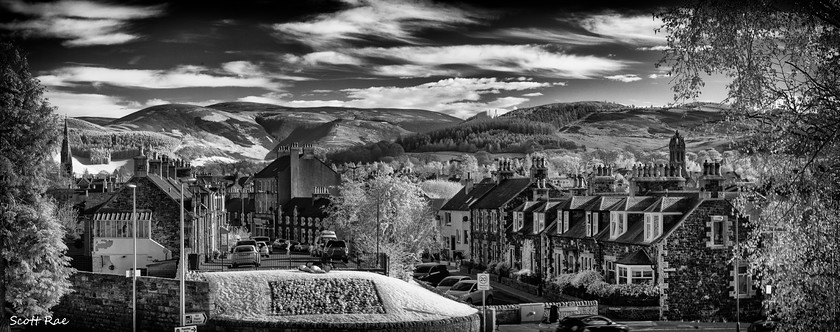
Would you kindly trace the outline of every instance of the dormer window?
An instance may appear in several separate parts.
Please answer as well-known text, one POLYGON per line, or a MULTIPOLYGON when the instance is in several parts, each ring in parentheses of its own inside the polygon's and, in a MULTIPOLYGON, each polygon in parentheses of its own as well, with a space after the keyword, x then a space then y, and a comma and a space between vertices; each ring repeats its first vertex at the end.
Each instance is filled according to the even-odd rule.
POLYGON ((589 237, 596 235, 599 231, 598 226, 598 214, 596 211, 595 213, 591 212, 586 212, 586 223, 585 228, 586 232, 586 236, 589 237))
POLYGON ((560 227, 556 228, 558 229, 558 234, 560 234, 564 233, 568 231, 570 226, 570 212, 568 211, 563 211, 562 214, 561 218, 560 227))
POLYGON ((534 233, 538 233, 539 232, 544 228, 545 224, 544 213, 534 213, 533 215, 534 217, 534 221, 533 219, 534 225, 534 233))
POLYGON ((515 226, 515 230, 519 230, 523 228, 524 224, 524 212, 514 212, 513 214, 515 226))
POLYGON ((650 242, 662 235, 663 224, 663 219, 661 214, 655 213, 646 213, 644 217, 644 242, 650 242))
POLYGON ((610 239, 615 239, 622 235, 626 231, 627 227, 627 216, 626 212, 621 211, 615 212, 615 211, 610 213, 610 239))

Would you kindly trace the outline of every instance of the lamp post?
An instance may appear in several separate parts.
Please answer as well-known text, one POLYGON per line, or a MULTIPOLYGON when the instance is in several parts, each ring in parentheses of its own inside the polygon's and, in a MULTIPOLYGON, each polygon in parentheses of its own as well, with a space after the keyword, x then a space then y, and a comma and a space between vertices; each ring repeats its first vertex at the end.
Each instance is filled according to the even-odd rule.
POLYGON ((125 186, 132 188, 132 211, 133 233, 133 259, 132 282, 132 331, 137 332, 136 319, 136 284, 137 262, 137 229, 136 206, 136 190, 137 184, 130 183, 125 186))
POLYGON ((180 326, 185 326, 185 286, 186 264, 184 252, 185 252, 184 243, 185 239, 184 230, 184 183, 191 183, 196 181, 196 179, 191 177, 178 180, 180 183, 180 224, 179 259, 181 268, 180 283, 179 311, 180 317, 179 316, 180 326))

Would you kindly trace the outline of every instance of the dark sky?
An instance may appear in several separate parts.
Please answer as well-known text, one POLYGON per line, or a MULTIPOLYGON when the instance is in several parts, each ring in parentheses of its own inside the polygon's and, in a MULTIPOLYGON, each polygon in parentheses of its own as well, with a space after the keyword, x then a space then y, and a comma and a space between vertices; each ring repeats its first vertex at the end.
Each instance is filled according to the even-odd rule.
MULTIPOLYGON (((171 3, 143 1, 110 2, 76 1, 37 2, 14 0, 0 0, 0 34, 16 39, 28 54, 31 68, 48 90, 47 97, 62 115, 120 117, 145 107, 166 103, 211 104, 224 101, 250 101, 292 106, 328 106, 421 108, 464 117, 490 109, 502 113, 515 108, 565 101, 603 100, 638 106, 661 105, 671 102, 673 94, 663 68, 654 68, 665 44, 665 35, 653 33, 660 23, 652 17, 661 4, 637 2, 620 7, 601 6, 596 0, 572 5, 551 5, 544 1, 326 1, 179 1, 171 3)), ((710 80, 701 100, 719 102, 724 98, 723 80, 710 80)))

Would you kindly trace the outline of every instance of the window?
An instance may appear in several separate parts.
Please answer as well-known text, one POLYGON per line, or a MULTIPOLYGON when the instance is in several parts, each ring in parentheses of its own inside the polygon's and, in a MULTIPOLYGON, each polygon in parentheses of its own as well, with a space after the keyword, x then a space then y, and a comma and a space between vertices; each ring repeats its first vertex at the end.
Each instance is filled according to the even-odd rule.
POLYGON ((544 213, 535 213, 533 214, 534 220, 534 232, 537 233, 541 231, 544 227, 545 226, 544 213))
POLYGON ((523 226, 522 213, 520 212, 514 212, 513 215, 514 227, 515 229, 513 230, 517 231, 520 230, 523 226))
POLYGON ((591 253, 582 253, 580 256, 580 269, 583 270, 594 270, 594 255, 591 253))
POLYGON ((753 288, 753 282, 748 273, 748 267, 746 263, 742 261, 737 265, 737 269, 733 269, 731 274, 733 278, 730 282, 731 291, 729 295, 734 297, 736 293, 738 298, 743 298, 750 297, 755 295, 755 291, 753 288))
POLYGON ((467 244, 469 243, 468 236, 468 232, 467 230, 463 230, 463 243, 467 244))
POLYGON ((710 241, 711 246, 725 246, 725 222, 726 218, 723 216, 712 216, 710 223, 711 228, 710 241))
POLYGON ((458 231, 454 232, 456 233, 455 235, 456 239, 456 243, 461 243, 461 237, 460 232, 456 232, 458 231))
POLYGON ((616 272, 615 257, 606 257, 605 255, 605 260, 606 282, 609 283, 615 283, 616 281, 616 272))
POLYGON ((591 237, 593 235, 592 232, 592 213, 590 212, 586 212, 586 222, 585 229, 586 235, 587 237, 591 237))
POLYGON ((616 264, 618 272, 617 284, 634 284, 653 283, 653 269, 648 265, 628 265, 616 264))
POLYGON ((596 212, 592 214, 592 236, 596 235, 600 230, 599 229, 599 214, 600 213, 596 212))
POLYGON ((568 231, 570 226, 570 220, 569 222, 570 216, 570 212, 568 211, 563 211, 562 216, 562 228, 558 228, 559 233, 564 233, 568 231))
POLYGON ((644 242, 650 242, 659 237, 662 233, 662 214, 646 213, 644 217, 644 242))
POLYGON ((610 217, 610 238, 614 239, 622 235, 625 231, 627 227, 626 212, 611 212, 610 217))
POLYGON ((446 227, 447 226, 451 226, 451 213, 449 212, 445 212, 444 219, 446 227))

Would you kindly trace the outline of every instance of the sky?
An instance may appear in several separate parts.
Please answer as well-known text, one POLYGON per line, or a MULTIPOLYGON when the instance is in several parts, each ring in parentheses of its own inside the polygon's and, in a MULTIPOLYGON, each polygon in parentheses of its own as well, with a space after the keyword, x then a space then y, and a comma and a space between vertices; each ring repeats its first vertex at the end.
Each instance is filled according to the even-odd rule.
MULTIPOLYGON (((666 67, 655 67, 666 46, 666 35, 654 32, 662 23, 653 16, 663 3, 635 1, 622 7, 600 6, 597 0, 579 4, 548 4, 555 1, 513 1, 347 0, 183 1, 171 2, 137 1, 115 2, 65 0, 44 2, 0 0, 0 36, 14 39, 27 54, 32 72, 47 88, 46 96, 59 114, 71 116, 120 117, 150 106, 171 103, 184 103, 204 106, 227 101, 246 101, 297 107, 325 106, 425 109, 465 118, 480 112, 503 113, 513 109, 559 102, 598 100, 638 106, 660 106, 674 102, 666 67)), ((698 101, 722 102, 725 97, 724 80, 712 78, 698 101)))

